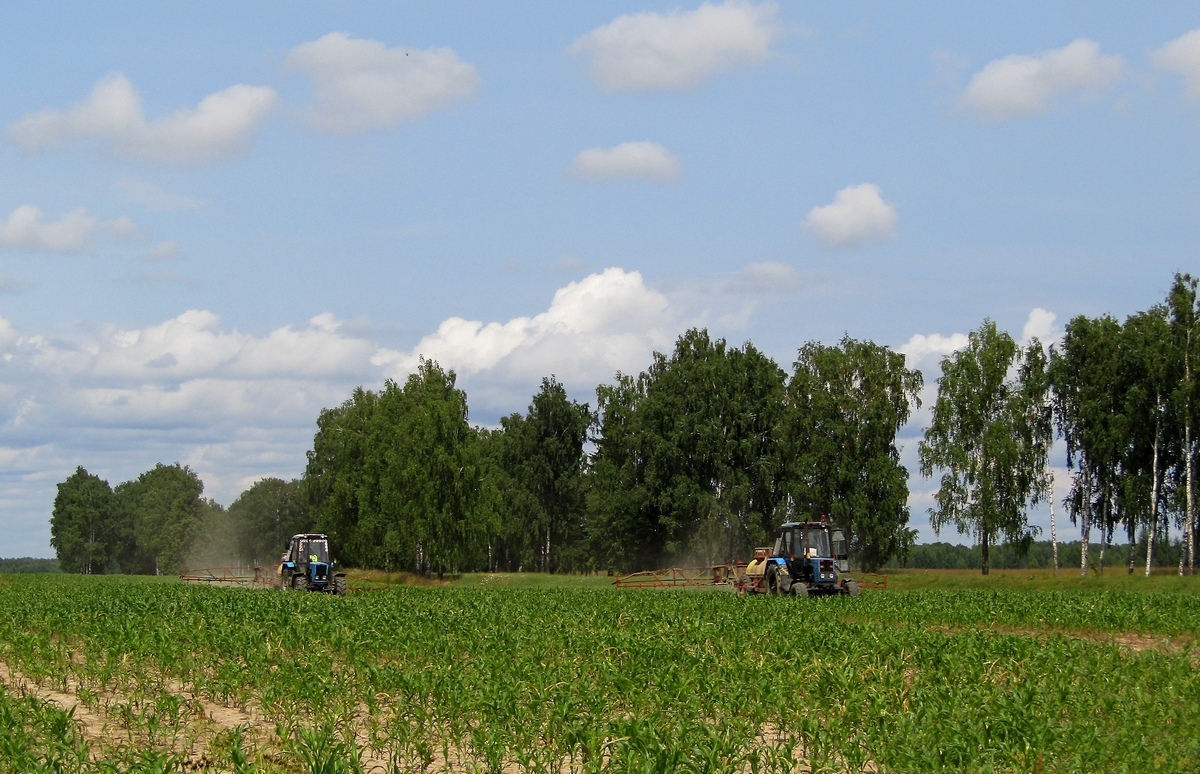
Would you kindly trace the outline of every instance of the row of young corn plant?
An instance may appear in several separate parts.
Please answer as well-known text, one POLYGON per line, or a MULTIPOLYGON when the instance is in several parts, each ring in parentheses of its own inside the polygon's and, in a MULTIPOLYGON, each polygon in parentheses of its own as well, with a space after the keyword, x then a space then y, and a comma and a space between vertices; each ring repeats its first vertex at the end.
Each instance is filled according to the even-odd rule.
POLYGON ((81 731, 73 711, 64 709, 52 701, 0 685, 0 774, 163 774, 184 770, 185 757, 171 751, 149 747, 116 749, 99 740, 88 740, 81 731))
MULTIPOLYGON (((979 625, 1061 631, 1082 631, 1193 636, 1200 628, 1200 585, 1193 592, 1080 590, 984 590, 980 589, 908 591, 903 593, 867 594, 844 606, 850 615, 870 619, 967 626, 979 625)), ((833 604, 843 600, 824 600, 833 604)))
MULTIPOLYGON (((339 599, 319 595, 203 588, 96 578, 23 582, 0 615, 0 649, 9 665, 53 684, 86 686, 99 695, 163 697, 179 690, 262 715, 274 736, 246 754, 260 765, 347 772, 367 760, 390 770, 553 771, 795 771, 801 760, 814 771, 1182 770, 1200 754, 1193 730, 1200 719, 1200 688, 1188 653, 1135 652, 1053 633, 1038 637, 969 628, 947 630, 945 624, 982 623, 1019 614, 1021 595, 978 598, 976 617, 928 594, 865 595, 857 600, 748 599, 718 594, 515 589, 406 588, 339 599)), ((1136 605, 1107 599, 1112 621, 1137 620, 1136 605)), ((1191 614, 1183 603, 1173 608, 1181 621, 1191 614)))

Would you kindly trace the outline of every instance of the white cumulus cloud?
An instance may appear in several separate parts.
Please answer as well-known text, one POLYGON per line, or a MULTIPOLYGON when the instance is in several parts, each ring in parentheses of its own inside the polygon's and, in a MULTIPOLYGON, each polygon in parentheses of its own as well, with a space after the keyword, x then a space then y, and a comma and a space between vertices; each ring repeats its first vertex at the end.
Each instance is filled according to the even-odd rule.
POLYGON ((318 316, 302 327, 285 326, 260 336, 222 329, 219 316, 204 310, 191 310, 159 324, 135 329, 111 328, 85 345, 72 348, 49 347, 38 357, 42 366, 90 373, 93 377, 107 381, 130 382, 137 387, 148 384, 175 384, 192 379, 233 380, 256 378, 330 378, 361 372, 377 349, 371 343, 339 334, 338 326, 329 315, 318 316))
POLYGON ((1062 330, 1056 328, 1054 324, 1057 318, 1056 314, 1040 307, 1032 309, 1022 330, 1021 341, 1022 345, 1027 345, 1036 337, 1043 346, 1048 346, 1062 336, 1062 330))
POLYGON ((13 211, 5 221, 0 221, 0 248, 5 248, 58 253, 83 253, 92 249, 92 236, 98 229, 117 237, 127 237, 135 233, 137 229, 133 221, 125 216, 112 221, 104 221, 81 208, 63 214, 58 221, 45 221, 46 215, 41 209, 30 205, 22 205, 13 211))
POLYGON ((810 233, 824 245, 832 247, 845 247, 893 237, 898 217, 894 206, 882 199, 880 188, 875 184, 866 183, 847 187, 837 192, 833 203, 813 208, 801 223, 801 228, 810 233))
POLYGON ((638 91, 694 89, 716 73, 763 62, 769 57, 771 44, 781 33, 776 3, 754 3, 730 0, 721 4, 705 3, 693 11, 674 10, 668 13, 643 12, 619 16, 608 24, 590 31, 572 44, 570 52, 590 57, 590 72, 603 91, 638 91))
POLYGON ((675 319, 666 296, 645 286, 641 273, 610 268, 559 289, 546 312, 501 322, 472 321, 457 317, 449 318, 408 352, 385 352, 375 359, 398 377, 414 371, 421 356, 466 376, 487 372, 489 385, 484 387, 485 403, 489 392, 509 387, 510 400, 528 398, 528 388, 543 376, 554 374, 567 385, 585 386, 590 390, 597 383, 609 381, 617 370, 637 371, 649 364, 652 351, 669 346, 675 334, 675 319))
POLYGON ((63 146, 73 140, 93 141, 100 149, 127 157, 165 164, 201 163, 226 158, 242 152, 249 146, 257 129, 276 107, 279 98, 272 88, 239 84, 207 96, 195 108, 185 108, 153 121, 146 120, 140 96, 126 76, 117 72, 98 81, 88 98, 66 111, 48 109, 22 117, 9 127, 10 135, 23 148, 36 151, 63 146))
POLYGON ((1183 77, 1187 96, 1194 100, 1200 100, 1200 29, 1195 29, 1170 42, 1153 52, 1150 60, 1152 65, 1159 69, 1179 74, 1183 77))
POLYGON ((612 148, 592 148, 580 152, 571 163, 569 171, 572 176, 584 180, 619 179, 640 179, 667 183, 679 181, 682 171, 680 159, 660 145, 649 141, 625 142, 612 148))
POLYGON ((970 340, 967 333, 954 333, 947 336, 935 333, 933 334, 915 334, 897 350, 906 357, 906 367, 924 370, 940 367, 940 363, 943 358, 967 346, 970 340))
POLYGON ((1045 112, 1070 95, 1093 96, 1110 87, 1120 79, 1124 71, 1124 62, 1120 56, 1101 56, 1099 44, 1087 39, 1077 39, 1063 48, 1047 51, 1039 56, 1011 55, 991 62, 974 75, 958 101, 961 108, 982 119, 1002 121, 1045 112))
POLYGON ((343 32, 335 32, 293 48, 284 62, 285 69, 306 74, 313 78, 315 103, 304 113, 310 124, 319 130, 337 134, 349 134, 392 127, 474 95, 481 80, 475 69, 450 49, 411 50, 400 47, 388 47, 380 41, 354 38, 343 32))
MULTIPOLYGON (((206 483, 206 494, 228 505, 248 481, 265 475, 298 476, 320 409, 341 404, 357 384, 376 385, 384 380, 381 370, 370 363, 379 346, 363 337, 346 333, 336 319, 327 314, 256 335, 227 328, 214 313, 194 309, 162 322, 140 327, 103 326, 56 333, 27 333, 0 317, 0 457, 8 450, 20 461, 22 478, 33 492, 19 508, 42 513, 53 498, 53 485, 81 464, 114 483, 133 478, 159 461, 191 463, 206 483)), ((17 497, 12 477, 0 489, 0 501, 17 497)))

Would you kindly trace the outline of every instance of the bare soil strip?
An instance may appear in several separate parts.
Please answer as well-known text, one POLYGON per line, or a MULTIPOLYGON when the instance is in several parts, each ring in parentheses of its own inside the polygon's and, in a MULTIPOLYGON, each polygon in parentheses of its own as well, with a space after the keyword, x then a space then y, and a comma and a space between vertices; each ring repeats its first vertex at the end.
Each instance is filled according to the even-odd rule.
MULTIPOLYGON (((164 684, 171 693, 185 700, 191 722, 179 729, 173 750, 185 756, 185 770, 224 774, 230 770, 209 751, 215 734, 242 728, 252 757, 262 754, 276 760, 279 753, 274 724, 258 706, 241 709, 208 701, 185 688, 180 681, 172 679, 164 684)), ((67 678, 67 692, 38 684, 0 660, 0 681, 15 693, 50 702, 64 711, 73 711, 76 723, 93 754, 100 754, 129 733, 119 718, 106 709, 97 711, 88 708, 79 697, 80 685, 72 678, 67 678)), ((414 761, 407 762, 412 768, 440 772, 473 771, 479 769, 468 745, 456 744, 444 745, 442 739, 431 740, 431 759, 426 766, 414 761)), ((354 720, 354 737, 364 771, 371 774, 393 771, 393 763, 387 751, 372 749, 368 732, 367 706, 361 704, 354 720)), ((758 738, 765 745, 777 745, 785 740, 777 728, 764 727, 758 738)), ((583 770, 582 762, 564 759, 557 763, 560 774, 577 774, 583 770)), ((102 707, 112 708, 128 700, 115 691, 104 692, 102 707)), ((810 772, 802 747, 797 747, 792 753, 799 772, 810 772)), ((518 760, 506 759, 500 769, 503 774, 518 774, 523 770, 518 760)), ((869 763, 867 771, 875 771, 874 765, 869 763)), ((620 740, 608 740, 608 746, 620 740)))
MULTIPOLYGON (((183 699, 190 715, 190 722, 179 730, 172 746, 174 752, 184 754, 188 769, 214 772, 223 770, 212 759, 209 753, 209 744, 217 733, 242 728, 251 744, 256 747, 273 733, 273 725, 257 712, 248 712, 207 701, 184 688, 182 684, 174 680, 166 684, 169 690, 183 699)), ((72 712, 78 729, 92 752, 98 754, 121 740, 128 732, 121 720, 107 709, 128 700, 115 691, 104 692, 101 711, 90 709, 79 697, 81 686, 73 678, 67 677, 66 692, 39 684, 0 660, 0 682, 15 693, 51 703, 63 711, 72 712)))
MULTIPOLYGON (((63 711, 72 712, 78 726, 89 746, 108 740, 107 726, 110 720, 104 715, 93 712, 82 703, 74 692, 66 693, 40 686, 9 667, 6 663, 0 661, 0 680, 6 687, 19 695, 30 696, 43 701, 48 701, 63 711)), ((73 691, 77 690, 77 686, 68 685, 73 691)))

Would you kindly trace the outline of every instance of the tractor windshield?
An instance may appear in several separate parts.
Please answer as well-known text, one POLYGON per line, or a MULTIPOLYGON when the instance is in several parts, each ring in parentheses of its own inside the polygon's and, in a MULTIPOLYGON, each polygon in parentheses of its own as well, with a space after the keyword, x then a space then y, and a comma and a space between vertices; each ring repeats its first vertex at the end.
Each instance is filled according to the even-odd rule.
POLYGON ((830 546, 827 532, 822 529, 806 530, 806 540, 811 556, 815 551, 815 556, 822 557, 831 557, 830 546))
POLYGON ((327 541, 323 540, 309 540, 306 545, 302 543, 301 547, 301 551, 303 558, 310 562, 317 562, 328 563, 329 557, 327 541))

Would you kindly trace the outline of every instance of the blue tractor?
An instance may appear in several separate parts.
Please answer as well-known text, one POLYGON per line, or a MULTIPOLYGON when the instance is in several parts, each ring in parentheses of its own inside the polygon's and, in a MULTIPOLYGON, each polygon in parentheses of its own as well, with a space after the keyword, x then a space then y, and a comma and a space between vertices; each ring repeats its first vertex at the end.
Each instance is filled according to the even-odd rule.
POLYGON ((771 549, 758 549, 745 571, 745 589, 753 592, 799 596, 822 595, 839 595, 858 596, 861 587, 854 580, 842 578, 842 574, 849 571, 849 544, 846 531, 822 520, 813 522, 786 522, 778 528, 774 545, 771 549))
POLYGON ((344 573, 335 571, 335 563, 330 560, 328 535, 316 533, 295 534, 290 540, 283 555, 279 570, 280 588, 328 593, 344 596, 346 592, 346 578, 344 573))

